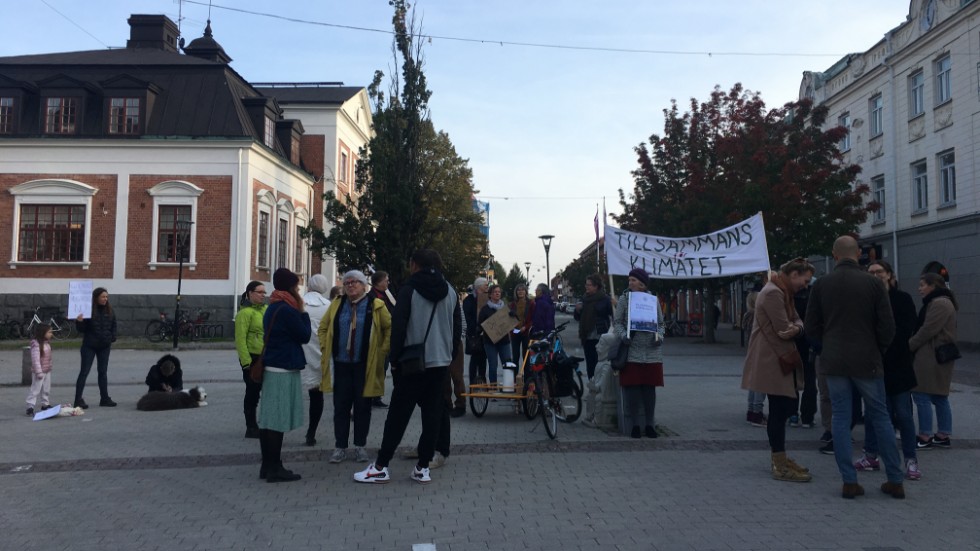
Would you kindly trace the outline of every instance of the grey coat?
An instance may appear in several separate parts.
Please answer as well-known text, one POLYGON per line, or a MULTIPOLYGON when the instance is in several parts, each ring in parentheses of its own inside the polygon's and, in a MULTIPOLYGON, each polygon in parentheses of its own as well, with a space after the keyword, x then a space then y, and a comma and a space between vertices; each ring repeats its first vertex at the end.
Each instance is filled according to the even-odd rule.
POLYGON ((665 327, 662 319, 658 326, 657 333, 642 331, 634 331, 631 335, 627 335, 627 323, 630 291, 627 289, 620 297, 615 310, 613 325, 614 332, 622 339, 628 336, 631 340, 627 361, 629 362, 649 364, 663 362, 662 345, 665 333, 665 327))
POLYGON ((865 271, 853 259, 841 259, 832 273, 818 279, 813 286, 808 303, 805 322, 805 333, 809 338, 822 344, 820 363, 822 373, 833 376, 843 376, 859 378, 874 378, 883 377, 883 365, 882 356, 895 335, 895 324, 886 288, 883 282, 865 271))
POLYGON ((948 396, 955 362, 938 364, 935 357, 935 348, 942 344, 956 342, 956 314, 954 305, 948 297, 940 296, 929 302, 923 324, 909 340, 909 348, 914 354, 913 366, 918 384, 912 391, 936 395, 948 396))

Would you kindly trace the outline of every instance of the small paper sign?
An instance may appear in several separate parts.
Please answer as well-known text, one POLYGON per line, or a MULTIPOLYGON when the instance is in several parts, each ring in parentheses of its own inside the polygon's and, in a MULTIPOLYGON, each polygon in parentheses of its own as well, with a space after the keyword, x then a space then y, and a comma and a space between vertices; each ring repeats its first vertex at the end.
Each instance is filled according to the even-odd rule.
POLYGON ((496 313, 484 321, 481 325, 491 342, 496 343, 505 337, 519 322, 516 318, 511 316, 508 309, 505 307, 499 309, 496 313))
POLYGON ((69 290, 68 295, 69 301, 67 319, 76 319, 80 313, 85 318, 91 318, 93 283, 91 280, 76 280, 74 281, 69 281, 69 290))
POLYGON ((643 292, 631 292, 629 299, 628 322, 630 332, 631 331, 657 332, 658 328, 658 318, 659 310, 657 296, 643 292))
POLYGON ((40 411, 35 414, 33 418, 34 421, 38 421, 58 416, 61 410, 61 405, 55 405, 48 409, 40 411))

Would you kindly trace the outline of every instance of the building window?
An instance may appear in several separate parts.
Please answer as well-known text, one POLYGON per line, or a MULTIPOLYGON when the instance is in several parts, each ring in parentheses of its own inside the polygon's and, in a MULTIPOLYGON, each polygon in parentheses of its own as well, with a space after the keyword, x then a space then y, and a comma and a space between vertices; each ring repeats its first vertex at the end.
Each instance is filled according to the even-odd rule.
POLYGON ((86 209, 83 205, 22 204, 20 213, 18 261, 27 262, 80 262, 84 261, 86 209))
POLYGON ((940 206, 946 206, 955 204, 956 198, 955 154, 952 150, 938 155, 939 173, 940 186, 939 190, 940 194, 940 206))
POLYGON ((847 130, 847 134, 841 139, 839 146, 841 151, 844 152, 849 151, 851 147, 850 140, 850 117, 849 113, 845 113, 838 118, 838 125, 845 128, 847 130))
POLYGON ((270 148, 274 148, 274 135, 275 125, 273 121, 270 117, 265 117, 264 132, 264 144, 270 148))
POLYGON ((14 116, 14 98, 10 97, 0 97, 0 134, 12 134, 14 130, 13 126, 14 116))
POLYGON ((880 136, 883 132, 883 97, 879 94, 869 100, 869 128, 870 136, 873 137, 880 136))
POLYGON ((341 152, 340 161, 339 174, 338 174, 340 182, 346 182, 348 174, 348 156, 346 152, 341 152))
POLYGON ((936 82, 936 106, 951 100, 951 57, 946 55, 935 62, 936 82))
POLYGON ((294 268, 297 273, 302 273, 304 270, 304 243, 302 239, 302 235, 303 225, 297 225, 294 240, 295 255, 294 264, 294 268))
POLYGON ((140 102, 139 98, 111 98, 110 105, 109 134, 138 134, 140 130, 139 126, 140 114, 140 102))
POLYGON ((70 134, 75 132, 76 127, 78 99, 71 97, 64 98, 46 98, 45 132, 51 134, 70 134))
POLYGON ((913 118, 924 113, 925 108, 924 99, 924 88, 925 80, 923 71, 920 70, 913 74, 909 78, 909 118, 913 118))
POLYGON ((883 222, 886 217, 885 178, 883 174, 875 177, 871 179, 872 186, 873 200, 878 203, 879 207, 874 213, 873 220, 875 222, 883 222))
POLYGON ((278 223, 277 242, 278 246, 277 251, 277 268, 289 268, 287 261, 288 257, 288 235, 289 221, 286 219, 279 219, 278 223))
POLYGON ((190 249, 188 241, 189 233, 189 223, 191 219, 191 206, 174 206, 164 205, 159 207, 157 231, 157 262, 164 263, 190 262, 190 249), (180 249, 180 254, 182 258, 178 258, 178 249, 180 249))
POLYGON ((270 213, 259 211, 258 234, 258 240, 257 263, 259 267, 268 267, 269 224, 270 222, 270 213))
POLYGON ((911 165, 912 183, 912 208, 913 214, 928 210, 928 188, 927 165, 924 160, 911 165))

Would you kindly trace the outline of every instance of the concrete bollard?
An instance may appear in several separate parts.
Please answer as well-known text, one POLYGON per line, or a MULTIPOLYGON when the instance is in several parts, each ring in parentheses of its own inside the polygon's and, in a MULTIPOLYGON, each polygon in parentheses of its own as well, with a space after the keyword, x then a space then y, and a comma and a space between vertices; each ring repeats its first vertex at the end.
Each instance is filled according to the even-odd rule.
POLYGON ((32 374, 33 370, 32 365, 31 350, 29 346, 22 349, 22 376, 21 385, 31 386, 32 382, 32 374))

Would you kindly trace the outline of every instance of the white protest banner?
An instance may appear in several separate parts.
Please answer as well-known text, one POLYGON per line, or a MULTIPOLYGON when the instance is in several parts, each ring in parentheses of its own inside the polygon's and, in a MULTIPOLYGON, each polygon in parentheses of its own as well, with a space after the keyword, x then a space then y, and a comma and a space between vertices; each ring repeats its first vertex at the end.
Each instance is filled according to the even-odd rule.
POLYGON ((69 300, 67 318, 70 319, 76 319, 80 313, 85 318, 91 318, 93 283, 91 280, 78 280, 69 282, 69 289, 68 296, 69 300))
POLYGON ((674 238, 636 233, 606 225, 605 230, 605 247, 610 274, 627 275, 634 267, 643 269, 656 279, 697 279, 729 276, 767 271, 770 267, 765 231, 761 212, 750 218, 732 226, 701 236, 674 238))
POLYGON ((631 292, 629 297, 628 324, 629 331, 634 331, 657 332, 658 328, 658 318, 659 312, 657 296, 643 292, 631 292))

